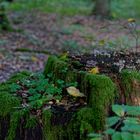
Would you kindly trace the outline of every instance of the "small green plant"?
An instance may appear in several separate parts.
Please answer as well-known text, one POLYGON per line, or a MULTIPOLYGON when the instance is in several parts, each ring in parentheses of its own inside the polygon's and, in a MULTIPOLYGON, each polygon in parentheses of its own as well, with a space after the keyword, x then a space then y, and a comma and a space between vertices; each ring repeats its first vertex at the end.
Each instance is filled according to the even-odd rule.
POLYGON ((105 138, 113 140, 140 140, 140 110, 140 106, 136 106, 120 105, 113 105, 112 108, 112 110, 115 114, 116 115, 108 118, 107 119, 107 128, 103 133, 99 134, 92 133, 88 135, 93 139, 90 140, 103 140, 105 138))
POLYGON ((30 110, 35 109, 40 109, 44 106, 51 100, 61 100, 63 89, 67 87, 67 86, 74 85, 76 86, 76 83, 66 83, 62 80, 60 79, 56 80, 55 84, 51 79, 51 75, 53 74, 48 74, 48 75, 47 79, 43 74, 39 73, 36 74, 31 74, 29 77, 25 78, 22 79, 16 82, 11 84, 10 86, 10 90, 13 95, 19 97, 21 100, 22 104, 21 108, 29 108, 30 110))

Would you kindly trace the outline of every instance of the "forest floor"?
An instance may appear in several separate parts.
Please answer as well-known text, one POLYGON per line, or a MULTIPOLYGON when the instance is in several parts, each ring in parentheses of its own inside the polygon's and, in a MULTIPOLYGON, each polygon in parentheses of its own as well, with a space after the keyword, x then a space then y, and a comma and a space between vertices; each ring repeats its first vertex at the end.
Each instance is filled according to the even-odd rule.
MULTIPOLYGON (((5 80, 12 74, 19 71, 25 70, 29 70, 34 72, 37 71, 42 71, 49 54, 59 54, 68 51, 72 54, 78 55, 85 53, 93 53, 93 50, 98 49, 117 50, 121 49, 125 50, 129 50, 129 48, 133 49, 136 42, 134 36, 130 32, 130 28, 127 20, 112 21, 106 20, 102 21, 97 19, 93 16, 83 16, 79 15, 73 16, 63 16, 56 14, 52 14, 42 13, 38 11, 34 11, 30 12, 14 12, 9 15, 12 25, 18 31, 10 32, 4 32, 0 33, 0 82, 5 80)), ((137 28, 138 34, 140 30, 139 24, 137 28)))

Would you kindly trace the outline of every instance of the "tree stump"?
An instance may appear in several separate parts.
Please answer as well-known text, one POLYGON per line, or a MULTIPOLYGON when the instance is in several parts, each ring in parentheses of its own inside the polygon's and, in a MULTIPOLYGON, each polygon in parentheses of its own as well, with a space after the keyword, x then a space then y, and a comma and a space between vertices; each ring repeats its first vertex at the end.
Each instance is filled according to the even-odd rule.
POLYGON ((17 74, 11 78, 6 82, 0 84, 0 139, 3 140, 33 140, 76 140, 78 139, 83 140, 87 140, 87 134, 91 132, 98 132, 104 129, 105 123, 105 119, 108 112, 109 105, 112 104, 115 96, 114 92, 115 90, 115 86, 111 79, 103 75, 96 75, 90 74, 86 72, 81 72, 71 69, 68 63, 62 61, 55 56, 51 56, 48 60, 46 67, 45 65, 44 76, 50 73, 54 74, 52 75, 53 80, 60 79, 73 82, 78 81, 78 87, 87 97, 87 106, 79 109, 73 112, 67 111, 62 113, 62 112, 58 110, 54 111, 50 109, 43 111, 42 116, 40 120, 36 120, 33 116, 30 116, 28 111, 16 110, 20 103, 20 99, 10 94, 9 87, 12 83, 29 75, 30 74, 26 72, 22 72, 17 74))

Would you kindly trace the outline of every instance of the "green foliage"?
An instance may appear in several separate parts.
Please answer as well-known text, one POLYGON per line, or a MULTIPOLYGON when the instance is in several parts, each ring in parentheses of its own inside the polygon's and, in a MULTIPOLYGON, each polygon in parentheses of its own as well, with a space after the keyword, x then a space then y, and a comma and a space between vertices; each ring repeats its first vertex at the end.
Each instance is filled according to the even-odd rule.
POLYGON ((89 14, 92 8, 92 4, 90 0, 77 0, 79 1, 71 0, 72 1, 68 0, 58 0, 60 1, 56 0, 34 0, 34 2, 31 0, 19 0, 21 1, 17 1, 13 3, 12 3, 9 9, 12 10, 16 11, 20 11, 36 9, 40 10, 44 12, 51 13, 60 13, 62 15, 69 15, 82 14, 80 13, 85 14, 89 14))
MULTIPOLYGON (((31 108, 40 108, 48 101, 52 99, 61 99, 63 90, 63 88, 68 87, 66 86, 71 84, 70 83, 66 83, 62 80, 60 79, 56 80, 56 82, 51 81, 51 74, 47 75, 50 77, 46 78, 43 74, 39 73, 36 73, 38 74, 31 74, 31 75, 17 81, 17 79, 16 78, 16 82, 10 84, 10 92, 14 95, 15 95, 20 98, 21 98, 22 94, 22 92, 25 92, 25 96, 27 96, 26 102, 30 107, 31 108)), ((15 79, 14 76, 13 79, 15 79)), ((11 78, 10 81, 12 80, 13 81, 11 78)))
POLYGON ((140 118, 139 120, 140 112, 140 106, 136 106, 120 105, 113 105, 112 108, 113 112, 117 115, 112 117, 107 118, 107 129, 101 134, 103 135, 97 135, 93 133, 89 134, 89 137, 93 137, 93 140, 94 140, 94 138, 100 137, 100 138, 105 136, 106 135, 112 136, 111 137, 112 140, 135 140, 139 139, 140 135, 140 118))
POLYGON ((13 83, 10 85, 11 91, 12 92, 16 92, 16 91, 21 89, 21 86, 15 83, 13 83))

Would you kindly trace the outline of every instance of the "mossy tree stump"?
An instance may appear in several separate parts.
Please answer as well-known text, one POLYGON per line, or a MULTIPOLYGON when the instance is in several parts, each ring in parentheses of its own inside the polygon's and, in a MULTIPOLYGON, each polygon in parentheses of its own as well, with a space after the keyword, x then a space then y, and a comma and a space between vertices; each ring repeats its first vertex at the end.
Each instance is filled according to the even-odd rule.
MULTIPOLYGON (((16 75, 11 78, 6 82, 0 84, 0 139, 3 140, 47 140, 76 140, 78 139, 83 140, 87 140, 87 134, 91 132, 98 132, 103 130, 105 126, 105 119, 108 114, 109 109, 110 105, 114 102, 114 99, 116 95, 116 86, 108 76, 102 75, 91 74, 87 72, 83 71, 79 71, 72 68, 70 64, 54 56, 50 56, 45 67, 44 74, 46 76, 51 73, 53 77, 51 77, 54 82, 60 78, 66 82, 78 82, 78 88, 82 92, 87 96, 87 107, 79 108, 76 112, 71 112, 67 111, 62 113, 58 111, 54 112, 50 109, 43 111, 41 118, 41 122, 37 120, 34 116, 30 116, 28 111, 18 110, 17 111, 17 107, 21 104, 19 98, 15 97, 10 94, 9 90, 11 83, 15 82, 20 79, 28 77, 30 73, 26 72, 22 72, 16 75)), ((131 72, 126 70, 122 72, 120 78, 122 81, 122 86, 124 90, 124 95, 128 103, 131 94, 138 95, 139 87, 140 74, 137 72, 131 72)))
POLYGON ((62 79, 65 81, 76 82, 74 81, 78 82, 78 87, 87 97, 87 107, 80 110, 77 114, 78 115, 77 117, 78 121, 74 123, 77 124, 79 124, 80 131, 80 135, 81 137, 84 133, 92 131, 99 131, 103 129, 105 124, 105 118, 108 113, 109 105, 113 103, 115 95, 115 88, 116 88, 114 84, 110 78, 104 75, 97 75, 91 74, 87 72, 82 71, 78 71, 75 69, 71 69, 71 66, 66 62, 61 60, 54 56, 49 57, 49 58, 44 71, 44 73, 47 77, 47 74, 51 73, 53 74, 53 78, 54 82, 56 79, 62 79))

